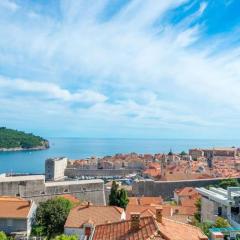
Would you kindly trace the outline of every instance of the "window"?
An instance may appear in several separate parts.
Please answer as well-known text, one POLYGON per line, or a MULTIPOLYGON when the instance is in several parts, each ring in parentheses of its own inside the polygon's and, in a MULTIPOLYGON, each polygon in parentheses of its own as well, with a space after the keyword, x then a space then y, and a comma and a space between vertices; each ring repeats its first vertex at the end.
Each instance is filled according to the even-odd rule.
POLYGON ((218 207, 218 216, 222 216, 222 207, 218 207))

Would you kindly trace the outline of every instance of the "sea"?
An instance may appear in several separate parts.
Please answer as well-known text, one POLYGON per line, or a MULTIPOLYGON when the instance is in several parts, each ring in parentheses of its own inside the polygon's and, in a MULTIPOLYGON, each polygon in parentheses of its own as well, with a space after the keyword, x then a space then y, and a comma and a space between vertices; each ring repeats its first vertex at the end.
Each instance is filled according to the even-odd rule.
POLYGON ((189 148, 200 148, 223 147, 233 147, 231 146, 240 147, 240 140, 235 140, 197 139, 123 139, 107 138, 109 139, 67 138, 49 138, 50 148, 46 150, 34 151, 8 152, 0 152, 0 173, 10 173, 19 174, 24 173, 35 174, 39 173, 40 174, 44 173, 44 163, 47 158, 54 157, 60 157, 64 156, 73 159, 78 159, 87 158, 93 156, 101 157, 121 153, 129 153, 133 152, 140 153, 167 153, 171 150, 179 154, 182 150, 187 152, 189 148))

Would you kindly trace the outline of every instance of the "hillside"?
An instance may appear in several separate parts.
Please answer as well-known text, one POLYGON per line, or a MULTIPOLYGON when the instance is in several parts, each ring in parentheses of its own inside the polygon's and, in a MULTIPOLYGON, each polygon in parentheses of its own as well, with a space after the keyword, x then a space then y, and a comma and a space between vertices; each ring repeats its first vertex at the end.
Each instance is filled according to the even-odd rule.
POLYGON ((41 137, 40 136, 36 136, 31 133, 26 133, 24 132, 11 129, 8 129, 4 127, 0 127, 0 151, 9 151, 30 150, 38 150, 45 149, 49 147, 49 142, 41 137))

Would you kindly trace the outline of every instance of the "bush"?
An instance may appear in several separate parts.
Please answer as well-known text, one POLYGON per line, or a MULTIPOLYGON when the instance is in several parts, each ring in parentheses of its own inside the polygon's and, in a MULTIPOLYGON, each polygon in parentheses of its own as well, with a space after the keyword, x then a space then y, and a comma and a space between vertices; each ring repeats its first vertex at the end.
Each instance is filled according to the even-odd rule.
POLYGON ((32 234, 34 234, 34 233, 38 236, 45 236, 49 239, 54 235, 63 233, 64 227, 65 222, 70 211, 73 205, 70 201, 64 198, 60 197, 56 197, 56 198, 40 203, 37 209, 32 234))
POLYGON ((0 240, 8 240, 8 238, 4 232, 2 231, 0 231, 0 240))
POLYGON ((53 239, 56 240, 78 240, 78 237, 75 235, 67 235, 64 234, 57 236, 53 239))
POLYGON ((114 180, 112 183, 111 191, 109 197, 109 205, 116 206, 120 207, 125 209, 126 208, 129 201, 126 190, 124 189, 119 189, 118 190, 119 186, 114 180))

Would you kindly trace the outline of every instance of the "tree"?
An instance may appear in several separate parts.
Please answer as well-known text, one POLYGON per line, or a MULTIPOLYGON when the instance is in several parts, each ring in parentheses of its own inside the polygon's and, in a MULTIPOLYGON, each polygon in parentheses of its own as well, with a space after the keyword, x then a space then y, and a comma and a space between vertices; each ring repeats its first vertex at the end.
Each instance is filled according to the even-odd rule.
POLYGON ((113 206, 117 206, 125 209, 126 208, 129 201, 126 190, 124 189, 119 189, 118 190, 119 186, 114 180, 112 183, 111 191, 109 197, 109 205, 113 206))
POLYGON ((188 154, 184 151, 183 151, 179 154, 182 156, 184 156, 188 154))
POLYGON ((219 187, 226 189, 228 188, 226 187, 238 187, 239 185, 239 183, 237 179, 228 178, 230 179, 226 179, 222 180, 219 184, 219 187))
POLYGON ((194 217, 197 222, 201 222, 201 198, 200 198, 196 201, 195 205, 197 209, 196 214, 195 212, 194 217))
POLYGON ((109 197, 109 204, 115 206, 119 205, 118 204, 118 189, 119 185, 115 182, 117 181, 113 181, 112 184, 111 191, 109 197))
POLYGON ((56 197, 56 198, 40 203, 38 207, 36 212, 34 228, 40 235, 46 235, 49 240, 53 235, 62 233, 64 229, 64 225, 71 208, 73 207, 72 203, 68 200, 62 197, 56 197))
POLYGON ((118 206, 122 208, 126 209, 127 205, 129 201, 126 190, 124 189, 120 189, 118 192, 118 198, 119 202, 118 206))
POLYGON ((78 237, 75 235, 67 235, 64 234, 57 236, 53 239, 56 240, 78 240, 78 237))
POLYGON ((230 227, 230 225, 228 221, 226 221, 228 220, 221 217, 217 217, 215 222, 214 227, 219 228, 223 228, 230 227))
POLYGON ((4 232, 2 231, 0 231, 0 240, 8 240, 8 238, 4 232))

